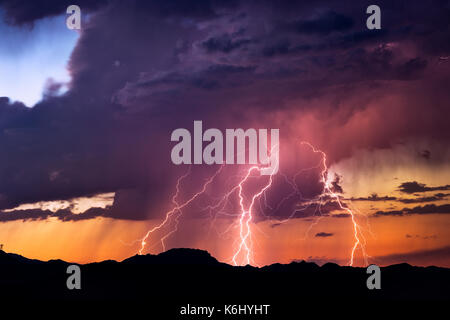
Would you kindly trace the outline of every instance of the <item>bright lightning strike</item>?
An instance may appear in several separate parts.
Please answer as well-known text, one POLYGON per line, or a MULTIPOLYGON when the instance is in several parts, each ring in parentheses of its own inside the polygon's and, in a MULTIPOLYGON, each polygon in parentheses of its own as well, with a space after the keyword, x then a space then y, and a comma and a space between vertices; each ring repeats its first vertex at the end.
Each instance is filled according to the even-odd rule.
POLYGON ((324 192, 319 196, 319 200, 325 197, 329 197, 335 200, 341 209, 347 212, 350 216, 353 224, 354 238, 354 244, 352 248, 349 263, 350 266, 353 266, 354 260, 355 251, 359 246, 361 248, 366 266, 367 264, 367 255, 365 249, 364 242, 364 236, 362 235, 361 228, 357 222, 355 218, 355 214, 353 212, 348 206, 343 204, 338 194, 332 191, 332 187, 330 179, 328 177, 328 168, 326 163, 327 159, 326 154, 322 151, 317 149, 308 142, 301 142, 301 144, 307 145, 312 149, 314 153, 319 153, 321 156, 322 169, 321 174, 321 181, 324 185, 324 192), (363 241, 360 241, 362 237, 363 241))
MULTIPOLYGON (((234 265, 239 265, 254 264, 253 257, 251 224, 254 214, 254 206, 257 200, 263 198, 266 206, 270 208, 267 204, 266 193, 272 186, 275 174, 261 175, 261 171, 267 167, 252 166, 238 183, 233 185, 217 202, 204 208, 214 212, 221 211, 229 201, 230 196, 236 192, 239 202, 239 207, 238 222, 239 232, 238 245, 231 260, 234 265), (245 184, 254 173, 260 173, 259 179, 267 179, 267 182, 252 192, 252 195, 245 197, 244 192, 245 184)), ((333 189, 332 181, 328 175, 327 158, 326 154, 322 151, 317 149, 308 142, 301 142, 302 145, 307 145, 315 153, 320 154, 321 157, 320 164, 314 167, 302 170, 295 175, 293 180, 291 181, 284 175, 280 173, 291 186, 294 191, 282 199, 276 207, 276 210, 280 207, 282 202, 294 195, 302 195, 294 181, 300 173, 312 169, 320 169, 320 181, 323 185, 322 193, 314 199, 309 199, 307 205, 304 209, 314 204, 318 204, 316 210, 320 211, 324 201, 331 199, 337 203, 340 209, 345 211, 350 215, 353 227, 354 244, 351 248, 351 252, 348 265, 353 266, 356 251, 359 247, 362 252, 365 263, 367 264, 367 255, 365 249, 365 239, 360 226, 353 211, 341 198, 333 189)), ((165 240, 178 230, 178 220, 182 214, 182 210, 193 202, 200 196, 205 193, 207 189, 221 172, 224 166, 222 165, 217 171, 206 180, 201 189, 187 200, 180 204, 178 199, 180 192, 180 187, 183 180, 190 174, 190 170, 179 178, 176 184, 175 193, 172 198, 173 208, 165 214, 165 219, 158 225, 147 231, 145 235, 140 241, 141 245, 138 253, 142 254, 146 246, 148 239, 157 231, 168 226, 173 218, 174 224, 173 228, 163 236, 160 240, 163 249, 165 252, 165 240)), ((290 220, 298 210, 296 210, 286 219, 280 222, 283 223, 290 220)), ((321 216, 314 223, 310 225, 307 232, 320 221, 321 216)))
MULTIPOLYGON (((177 180, 176 188, 176 192, 172 198, 172 203, 174 204, 174 208, 166 213, 165 218, 162 223, 149 230, 141 240, 141 247, 139 251, 140 256, 145 248, 147 239, 149 238, 151 234, 167 225, 169 223, 171 216, 177 212, 181 213, 181 210, 192 202, 207 190, 207 187, 212 183, 214 179, 222 170, 224 166, 221 166, 205 183, 200 191, 196 193, 190 198, 181 204, 178 204, 176 200, 179 194, 179 187, 182 180, 189 175, 190 171, 189 171, 177 180)), ((164 252, 165 250, 164 240, 173 233, 177 231, 178 219, 176 221, 175 228, 167 234, 161 239, 161 242, 164 252)))
POLYGON ((250 223, 252 219, 252 210, 256 199, 262 195, 271 185, 273 180, 273 174, 269 175, 269 181, 260 191, 256 193, 252 196, 251 201, 247 209, 246 209, 244 204, 243 189, 243 184, 249 177, 252 171, 256 170, 260 171, 261 168, 254 166, 249 169, 247 174, 243 180, 239 184, 239 202, 241 210, 240 218, 239 222, 240 226, 240 243, 238 249, 235 253, 232 259, 234 265, 238 265, 237 260, 238 256, 243 250, 245 254, 245 264, 250 264, 252 255, 251 248, 249 241, 251 238, 251 232, 250 223))

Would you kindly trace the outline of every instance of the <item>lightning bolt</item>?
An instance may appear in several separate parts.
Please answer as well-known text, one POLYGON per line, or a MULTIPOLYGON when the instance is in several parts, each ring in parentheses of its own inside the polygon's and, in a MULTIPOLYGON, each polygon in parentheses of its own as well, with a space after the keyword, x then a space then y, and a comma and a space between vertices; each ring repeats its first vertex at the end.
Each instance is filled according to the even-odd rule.
MULTIPOLYGON (((254 206, 257 200, 264 201, 266 207, 272 209, 267 203, 266 192, 271 188, 275 174, 273 172, 268 175, 261 175, 261 171, 267 167, 255 165, 247 169, 246 174, 241 177, 238 183, 233 185, 214 203, 202 209, 216 212, 214 219, 218 216, 217 211, 221 212, 229 201, 230 196, 236 192, 239 201, 239 213, 231 215, 238 218, 236 224, 239 230, 238 245, 231 259, 233 265, 242 265, 253 264, 252 235, 251 225, 254 214, 254 206), (252 190, 252 195, 246 198, 244 190, 246 183, 255 173, 259 173, 258 179, 268 179, 265 183, 256 190, 252 190)), ((333 189, 332 181, 328 175, 327 158, 326 154, 309 143, 302 141, 301 145, 306 145, 314 152, 321 156, 320 163, 316 166, 299 171, 291 181, 284 175, 280 173, 293 189, 292 193, 284 197, 278 204, 275 210, 279 208, 284 201, 296 194, 302 196, 294 181, 300 173, 312 169, 320 169, 320 181, 323 185, 323 189, 320 195, 308 201, 305 209, 313 204, 318 204, 315 210, 320 212, 320 216, 314 223, 310 225, 306 233, 322 219, 321 208, 325 202, 331 199, 336 202, 340 209, 348 213, 351 218, 353 229, 354 242, 352 247, 348 264, 353 267, 356 250, 360 247, 366 266, 368 256, 365 250, 365 239, 360 226, 353 211, 333 189)), ((180 203, 178 199, 182 182, 191 173, 191 168, 177 180, 174 194, 171 199, 174 208, 165 213, 165 219, 158 225, 147 231, 143 238, 139 240, 141 245, 138 253, 142 254, 150 237, 157 231, 169 225, 174 220, 173 228, 159 239, 165 252, 165 240, 178 230, 179 219, 182 214, 182 210, 193 202, 200 196, 205 193, 209 186, 221 172, 225 165, 221 165, 205 182, 199 191, 185 201, 180 203)), ((281 221, 283 223, 289 221, 299 209, 295 209, 288 218, 281 221)))
POLYGON ((177 181, 176 187, 176 191, 172 199, 172 203, 174 204, 174 208, 169 211, 165 213, 165 218, 160 224, 149 230, 141 240, 141 246, 139 250, 139 254, 141 255, 147 243, 147 239, 149 238, 151 234, 169 224, 170 219, 177 211, 179 214, 175 220, 175 225, 174 229, 161 238, 161 242, 164 252, 165 248, 164 240, 172 234, 177 231, 178 225, 178 218, 181 213, 181 210, 191 203, 206 191, 208 186, 212 183, 215 178, 223 169, 223 164, 211 177, 207 179, 201 190, 196 193, 190 198, 184 202, 180 204, 176 201, 179 194, 181 181, 185 178, 190 174, 190 168, 187 173, 180 177, 177 181))
POLYGON ((273 173, 269 175, 268 183, 259 191, 252 196, 251 201, 247 209, 246 209, 244 204, 243 187, 243 183, 246 182, 253 170, 258 170, 261 174, 261 168, 257 166, 252 166, 248 171, 246 175, 243 180, 241 180, 238 186, 239 188, 239 201, 241 212, 239 221, 240 229, 240 242, 239 246, 232 259, 234 265, 238 265, 237 260, 240 253, 244 251, 245 255, 245 260, 244 264, 250 264, 252 261, 251 256, 252 258, 251 246, 249 242, 251 239, 251 232, 250 223, 252 219, 252 210, 256 199, 260 197, 272 184, 273 178, 273 173))
POLYGON ((302 141, 301 144, 309 146, 313 152, 321 155, 322 170, 320 174, 321 178, 321 182, 324 184, 324 188, 323 192, 319 197, 319 199, 323 199, 325 197, 329 197, 333 199, 337 203, 340 208, 348 213, 351 217, 352 222, 353 226, 354 238, 354 242, 351 253, 348 265, 353 266, 355 253, 356 249, 360 247, 362 251, 364 260, 366 265, 368 264, 367 257, 368 257, 365 250, 365 240, 360 227, 356 220, 355 215, 351 209, 347 205, 343 204, 339 195, 332 191, 332 187, 330 179, 328 178, 327 155, 322 151, 317 149, 312 145, 308 142, 302 141))

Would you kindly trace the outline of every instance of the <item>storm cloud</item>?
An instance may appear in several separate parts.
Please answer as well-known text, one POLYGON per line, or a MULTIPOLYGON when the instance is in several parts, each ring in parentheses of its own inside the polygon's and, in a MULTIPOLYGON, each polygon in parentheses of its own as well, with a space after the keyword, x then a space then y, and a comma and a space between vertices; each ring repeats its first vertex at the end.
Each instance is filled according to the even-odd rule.
POLYGON ((427 214, 450 214, 450 204, 438 205, 432 204, 428 204, 423 206, 418 206, 411 208, 403 208, 402 210, 382 211, 377 211, 374 216, 376 217, 383 216, 400 216, 416 214, 426 215, 427 214))
MULTIPOLYGON (((428 15, 422 15, 425 4, 419 1, 401 4, 383 0, 383 30, 371 32, 365 28, 365 6, 322 1, 308 7, 300 1, 274 4, 269 2, 204 0, 200 1, 109 1, 78 1, 82 11, 91 14, 83 25, 79 39, 68 64, 71 77, 68 91, 62 95, 47 95, 32 108, 0 97, 0 146, 6 155, 0 159, 0 209, 13 208, 23 203, 64 199, 105 192, 117 192, 113 209, 97 210, 76 217, 60 212, 55 216, 61 220, 105 216, 120 219, 141 220, 162 214, 168 207, 171 196, 178 177, 187 171, 185 166, 173 166, 170 159, 170 133, 177 128, 191 128, 193 120, 201 120, 210 128, 281 128, 281 171, 290 176, 317 163, 317 156, 304 148, 301 158, 293 149, 300 148, 296 142, 300 139, 309 141, 326 151, 330 164, 350 156, 357 148, 389 148, 393 143, 419 138, 440 140, 448 147, 449 65, 437 64, 439 57, 450 54, 448 15, 450 9, 444 0, 427 7, 428 15)), ((0 4, 7 22, 16 25, 31 24, 37 20, 65 13, 66 1, 30 2, 2 0, 0 4)), ((302 176, 297 193, 283 207, 269 213, 276 217, 288 216, 302 200, 314 198, 321 192, 320 167, 302 176)), ((201 166, 193 170, 190 192, 217 168, 201 166)), ((428 187, 413 182, 400 185, 400 191, 408 193, 448 189, 448 187, 428 187)), ((55 215, 48 212, 15 212, 20 219, 43 219, 55 215)), ((267 195, 269 204, 285 195, 290 186, 280 179, 278 191, 267 195)), ((342 192, 338 177, 333 186, 337 192, 342 192)), ((13 219, 10 212, 2 219, 13 219)), ((310 217, 314 211, 302 213, 310 217)))
POLYGON ((431 191, 441 191, 450 190, 450 185, 441 186, 431 187, 426 186, 426 184, 419 183, 415 181, 411 182, 406 182, 402 183, 399 187, 399 191, 410 194, 417 193, 419 193, 431 191))
POLYGON ((330 237, 334 235, 333 233, 319 232, 320 233, 316 233, 315 237, 330 237))

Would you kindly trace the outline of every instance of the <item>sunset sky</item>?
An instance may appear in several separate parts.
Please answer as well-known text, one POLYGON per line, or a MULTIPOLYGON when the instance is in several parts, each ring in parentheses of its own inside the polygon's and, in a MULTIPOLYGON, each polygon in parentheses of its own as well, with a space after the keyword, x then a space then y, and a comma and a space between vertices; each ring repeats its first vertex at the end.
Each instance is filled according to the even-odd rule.
POLYGON ((207 250, 220 261, 230 263, 240 244, 239 189, 234 189, 248 172, 250 165, 174 165, 171 160, 173 130, 184 127, 192 133, 194 120, 200 120, 206 128, 280 129, 280 170, 274 177, 251 175, 242 188, 244 206, 269 180, 273 183, 255 202, 250 223, 251 263, 258 266, 302 260, 348 265, 356 242, 353 265, 407 263, 423 266, 433 265, 450 267, 450 23, 450 1, 377 1, 382 17, 380 31, 366 28, 368 1, 254 1, 250 0, 86 1, 8 1, 0 0, 0 171, 0 243, 5 251, 43 260, 58 259, 82 263, 111 259, 122 260, 139 252, 144 235, 163 222, 169 212, 167 224, 149 235, 143 253, 155 253, 180 246, 207 250), (81 31, 66 28, 66 7, 72 4, 80 5, 82 18, 81 31), (180 210, 170 211, 194 196, 204 188, 203 192, 180 210), (336 199, 326 192, 327 185, 336 199))

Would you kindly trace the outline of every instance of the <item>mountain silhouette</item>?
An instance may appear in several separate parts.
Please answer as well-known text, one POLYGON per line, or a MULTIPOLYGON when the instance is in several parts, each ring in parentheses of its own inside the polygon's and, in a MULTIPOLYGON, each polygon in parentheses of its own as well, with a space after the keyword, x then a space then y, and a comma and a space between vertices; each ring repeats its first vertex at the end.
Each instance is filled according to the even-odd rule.
POLYGON ((233 304, 270 304, 274 311, 279 313, 292 312, 299 304, 316 305, 326 301, 336 304, 354 302, 370 304, 380 302, 413 301, 450 301, 450 269, 435 267, 416 267, 404 263, 381 268, 381 290, 369 290, 366 285, 367 277, 366 268, 342 266, 332 263, 327 263, 320 267, 316 263, 301 261, 288 264, 274 264, 260 268, 251 266, 236 267, 218 261, 207 252, 195 249, 173 249, 156 255, 136 255, 120 262, 109 260, 81 265, 81 290, 68 290, 66 286, 67 268, 71 263, 60 260, 41 261, 28 259, 16 254, 0 252, 0 301, 22 300, 74 302, 105 301, 144 301, 160 308, 169 306, 173 316, 167 319, 175 318, 177 310, 184 304, 214 305, 233 304))

